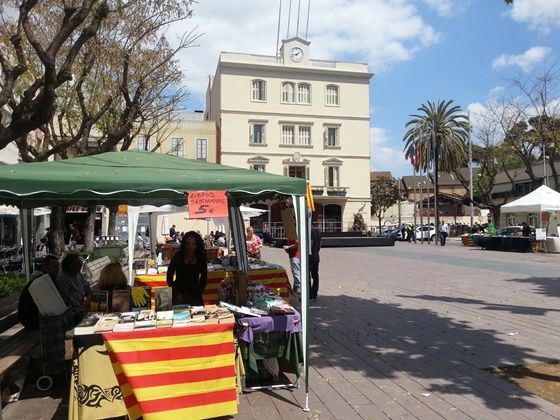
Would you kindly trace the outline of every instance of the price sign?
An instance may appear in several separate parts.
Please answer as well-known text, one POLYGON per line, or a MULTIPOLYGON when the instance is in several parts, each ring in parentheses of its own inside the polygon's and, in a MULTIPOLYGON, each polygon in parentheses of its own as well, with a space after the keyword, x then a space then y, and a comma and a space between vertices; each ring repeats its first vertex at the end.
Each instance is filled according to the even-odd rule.
POLYGON ((200 219, 224 217, 228 217, 228 210, 226 192, 225 190, 216 190, 212 191, 201 191, 189 192, 188 197, 189 215, 191 219, 200 219))

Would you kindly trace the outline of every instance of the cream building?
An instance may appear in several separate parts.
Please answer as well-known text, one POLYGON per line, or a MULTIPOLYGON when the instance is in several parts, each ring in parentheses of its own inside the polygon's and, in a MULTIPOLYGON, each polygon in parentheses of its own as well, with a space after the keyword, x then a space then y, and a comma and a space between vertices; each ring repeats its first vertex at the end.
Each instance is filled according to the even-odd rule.
MULTIPOLYGON (((278 56, 269 56, 222 52, 214 76, 210 78, 206 102, 207 119, 216 121, 220 163, 228 165, 307 179, 312 187, 316 210, 312 219, 322 222, 325 231, 347 231, 351 229, 355 213, 370 214, 369 82, 373 74, 368 72, 367 64, 311 59, 310 43, 299 37, 284 40, 278 56)), ((267 217, 257 229, 269 230, 277 237, 282 235, 274 226, 281 226, 278 205, 271 206, 267 217)))
MULTIPOLYGON (((153 150, 157 153, 170 154, 189 159, 194 159, 217 163, 218 151, 216 139, 216 125, 214 121, 205 120, 203 111, 192 113, 180 113, 171 121, 166 123, 165 128, 153 136, 138 135, 132 147, 144 150, 153 150)), ((189 219, 187 211, 162 215, 158 215, 156 224, 153 228, 158 239, 164 240, 171 226, 176 225, 177 232, 186 232, 190 230, 199 231, 204 234, 217 229, 224 221, 189 219)), ((139 226, 139 232, 144 235, 148 217, 144 217, 139 226)), ((116 232, 122 237, 126 236, 126 232, 116 232)), ((147 131, 151 130, 147 126, 147 131)))

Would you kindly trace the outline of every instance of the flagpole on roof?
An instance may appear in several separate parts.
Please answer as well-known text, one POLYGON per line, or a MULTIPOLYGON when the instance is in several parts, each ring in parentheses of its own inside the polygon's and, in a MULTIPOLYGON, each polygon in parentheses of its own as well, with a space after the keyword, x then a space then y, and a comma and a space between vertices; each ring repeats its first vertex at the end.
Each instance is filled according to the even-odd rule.
MULTIPOLYGON (((430 193, 430 189, 429 166, 429 156, 426 156, 426 185, 428 205, 427 204, 428 209, 427 216, 427 242, 429 246, 431 244, 430 225, 431 206, 430 193)), ((424 236, 423 229, 422 231, 422 239, 424 236)))
MULTIPOLYGON (((423 226, 423 218, 424 204, 423 200, 424 196, 423 167, 421 164, 419 167, 419 176, 420 196, 421 222, 421 226, 423 226)), ((420 239, 422 245, 423 243, 423 235, 421 232, 421 236, 420 239)), ((421 231, 422 233, 422 229, 421 227, 421 231)))
POLYGON ((472 231, 473 223, 474 212, 473 199, 473 171, 472 148, 472 130, 470 122, 470 111, 467 115, 468 120, 469 134, 469 183, 470 205, 470 225, 472 231))

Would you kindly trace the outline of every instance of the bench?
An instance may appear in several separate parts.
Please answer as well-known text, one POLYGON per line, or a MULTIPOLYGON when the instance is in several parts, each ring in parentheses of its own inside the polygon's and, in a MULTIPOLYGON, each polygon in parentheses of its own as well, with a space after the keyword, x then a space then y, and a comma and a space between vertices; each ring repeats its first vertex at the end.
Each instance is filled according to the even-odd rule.
POLYGON ((99 258, 92 261, 87 261, 85 266, 85 270, 89 277, 88 281, 89 281, 90 285, 96 284, 100 273, 105 266, 112 262, 108 255, 103 257, 99 258))
POLYGON ((39 330, 33 330, 22 328, 16 331, 15 327, 19 322, 17 312, 20 293, 18 292, 0 300, 0 384, 5 374, 9 370, 24 357, 30 354, 31 351, 40 344, 40 339, 39 330))

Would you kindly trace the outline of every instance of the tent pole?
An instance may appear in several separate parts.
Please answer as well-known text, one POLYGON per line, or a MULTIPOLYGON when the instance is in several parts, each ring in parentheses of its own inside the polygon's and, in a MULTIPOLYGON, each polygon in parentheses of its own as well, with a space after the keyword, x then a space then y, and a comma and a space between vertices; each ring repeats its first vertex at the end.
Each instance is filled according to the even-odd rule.
POLYGON ((308 378, 309 372, 308 318, 309 294, 310 281, 309 280, 310 273, 309 268, 309 239, 308 218, 306 204, 306 198, 303 194, 302 196, 292 196, 296 213, 296 219, 298 231, 301 271, 300 269, 301 295, 301 303, 302 315, 303 353, 306 397, 305 402, 304 411, 310 411, 308 404, 309 384, 308 378))

